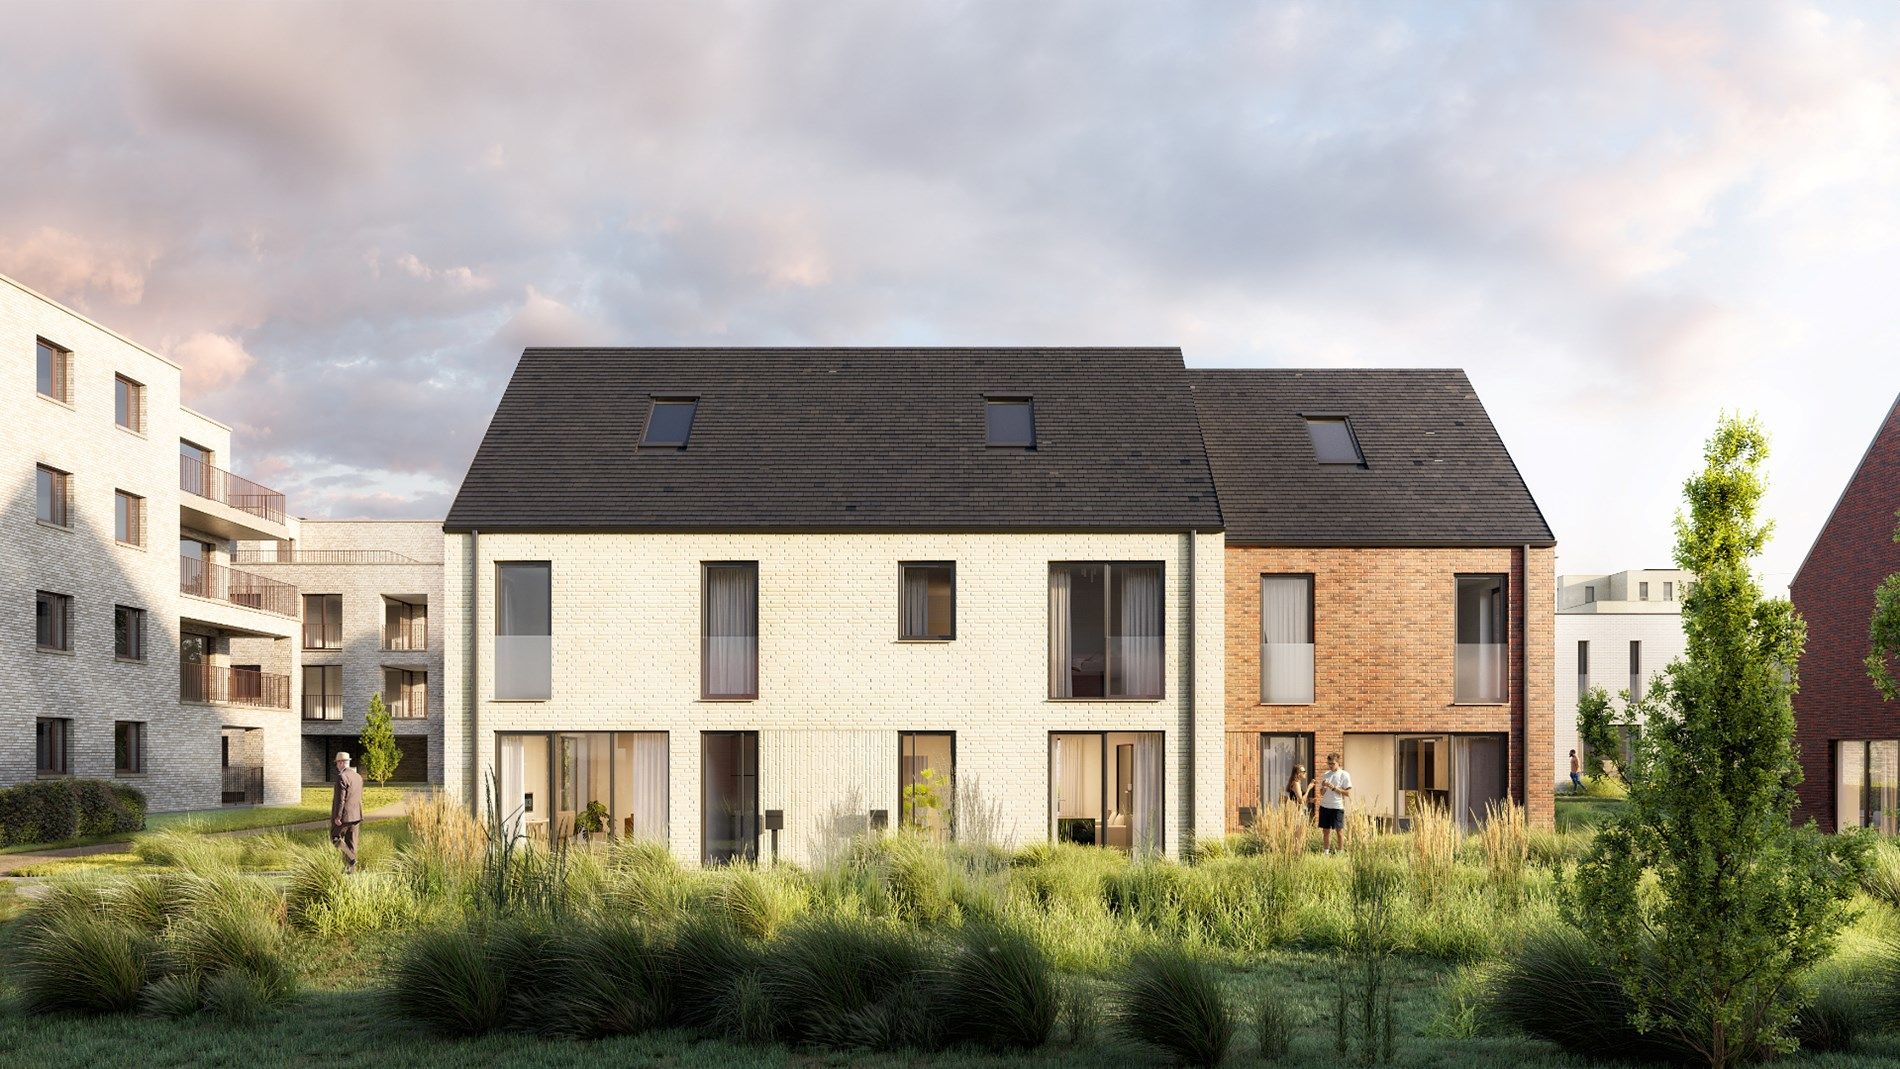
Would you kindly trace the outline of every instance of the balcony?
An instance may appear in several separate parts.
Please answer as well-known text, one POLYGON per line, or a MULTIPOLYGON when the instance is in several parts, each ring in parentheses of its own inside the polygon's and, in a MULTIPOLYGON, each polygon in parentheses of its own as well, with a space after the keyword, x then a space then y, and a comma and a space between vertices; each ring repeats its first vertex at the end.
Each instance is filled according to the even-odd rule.
POLYGON ((290 678, 286 675, 196 662, 181 664, 180 696, 183 701, 280 709, 290 709, 290 678))
POLYGON ((181 555, 181 593, 293 618, 298 615, 298 590, 292 585, 228 568, 190 555, 181 555))
POLYGON ((181 500, 181 512, 185 525, 222 538, 258 541, 280 541, 289 537, 285 514, 285 499, 283 494, 187 456, 180 455, 180 487, 188 496, 181 500))

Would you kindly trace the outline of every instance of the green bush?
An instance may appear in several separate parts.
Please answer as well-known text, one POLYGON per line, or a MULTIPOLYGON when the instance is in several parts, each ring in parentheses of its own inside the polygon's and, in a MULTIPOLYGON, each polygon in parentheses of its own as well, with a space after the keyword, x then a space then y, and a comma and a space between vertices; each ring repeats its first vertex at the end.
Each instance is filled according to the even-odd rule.
POLYGON ((507 980, 488 955, 486 939, 476 931, 435 929, 422 932, 409 942, 392 966, 388 978, 388 996, 400 1014, 448 1035, 467 1036, 484 1034, 502 1027, 507 1009, 507 980))
POLYGON ((1185 1064, 1211 1066, 1220 1062, 1231 1042, 1235 1028, 1222 996, 1219 981, 1212 968, 1180 950, 1155 948, 1136 953, 1121 977, 1114 1020, 1123 1034, 1138 1043, 1157 1050, 1185 1064))
POLYGON ((934 1033, 924 988, 927 958, 923 942, 909 930, 881 924, 823 919, 792 928, 768 949, 762 974, 763 988, 778 1018, 785 1039, 826 1048, 886 1050, 929 1046, 934 1033))
POLYGON ((1037 1048, 1046 1042, 1058 1014, 1061 997, 1052 965, 1038 945, 1019 933, 985 926, 970 926, 943 966, 933 1001, 947 1042, 979 1045, 996 1050, 1037 1048))
POLYGON ((146 932, 99 909, 41 905, 19 922, 12 952, 12 978, 24 1010, 29 1013, 126 1013, 138 1007, 142 987, 154 969, 151 940, 146 932))
POLYGON ((194 974, 180 973, 161 977, 146 986, 141 996, 140 1007, 143 1012, 154 1016, 176 1019, 192 1016, 204 1006, 200 978, 194 974))
POLYGON ((1488 983, 1485 999, 1489 1013, 1500 1023, 1549 1042, 1580 1056, 1599 1058, 1612 1056, 1626 1060, 1677 1062, 1695 1060, 1694 1052, 1660 1034, 1640 1032, 1629 1022, 1635 1007, 1614 973, 1597 961, 1587 940, 1574 929, 1564 926, 1538 931, 1507 955, 1488 983))
POLYGON ((555 984, 561 1009, 554 1031, 581 1038, 637 1034, 664 1025, 671 1009, 671 988, 665 951, 643 927, 623 919, 613 919, 597 924, 581 926, 565 932, 554 941, 551 956, 557 978, 555 984))
POLYGON ((22 845, 55 842, 77 837, 127 833, 140 830, 145 826, 146 802, 142 793, 132 787, 106 781, 79 779, 57 779, 29 782, 0 790, 0 846, 22 845))

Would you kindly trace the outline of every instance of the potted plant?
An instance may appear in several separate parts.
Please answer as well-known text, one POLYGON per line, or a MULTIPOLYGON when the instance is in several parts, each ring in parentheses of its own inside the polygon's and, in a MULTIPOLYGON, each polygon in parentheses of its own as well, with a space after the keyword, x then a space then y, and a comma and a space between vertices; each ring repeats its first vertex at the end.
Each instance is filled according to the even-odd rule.
POLYGON ((607 830, 610 815, 606 806, 598 800, 593 800, 576 817, 576 829, 584 839, 607 830))

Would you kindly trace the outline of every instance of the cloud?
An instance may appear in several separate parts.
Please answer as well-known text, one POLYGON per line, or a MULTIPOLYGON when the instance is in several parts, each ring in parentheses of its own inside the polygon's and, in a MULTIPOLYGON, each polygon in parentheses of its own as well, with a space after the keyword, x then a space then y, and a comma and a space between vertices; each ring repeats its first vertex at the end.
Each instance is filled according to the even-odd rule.
POLYGON ((199 395, 215 393, 232 386, 244 377, 256 360, 237 339, 214 333, 200 332, 169 348, 170 353, 183 369, 183 384, 187 395, 199 395))

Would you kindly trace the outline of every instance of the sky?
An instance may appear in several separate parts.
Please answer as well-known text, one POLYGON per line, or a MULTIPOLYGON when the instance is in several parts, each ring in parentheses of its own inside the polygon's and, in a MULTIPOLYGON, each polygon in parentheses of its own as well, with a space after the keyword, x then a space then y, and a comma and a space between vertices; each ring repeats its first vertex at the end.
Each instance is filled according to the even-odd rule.
POLYGON ((292 4, 0 2, 0 270, 182 363, 189 405, 234 425, 238 472, 281 489, 304 516, 441 516, 522 348, 532 345, 1180 345, 1190 366, 1464 367, 1559 537, 1562 573, 1667 565, 1680 488, 1721 412, 1759 414, 1773 440, 1767 508, 1778 529, 1760 565, 1771 585, 1786 584, 1900 387, 1900 9, 1888 4, 1730 3, 1127 4, 1107 3, 292 4))

